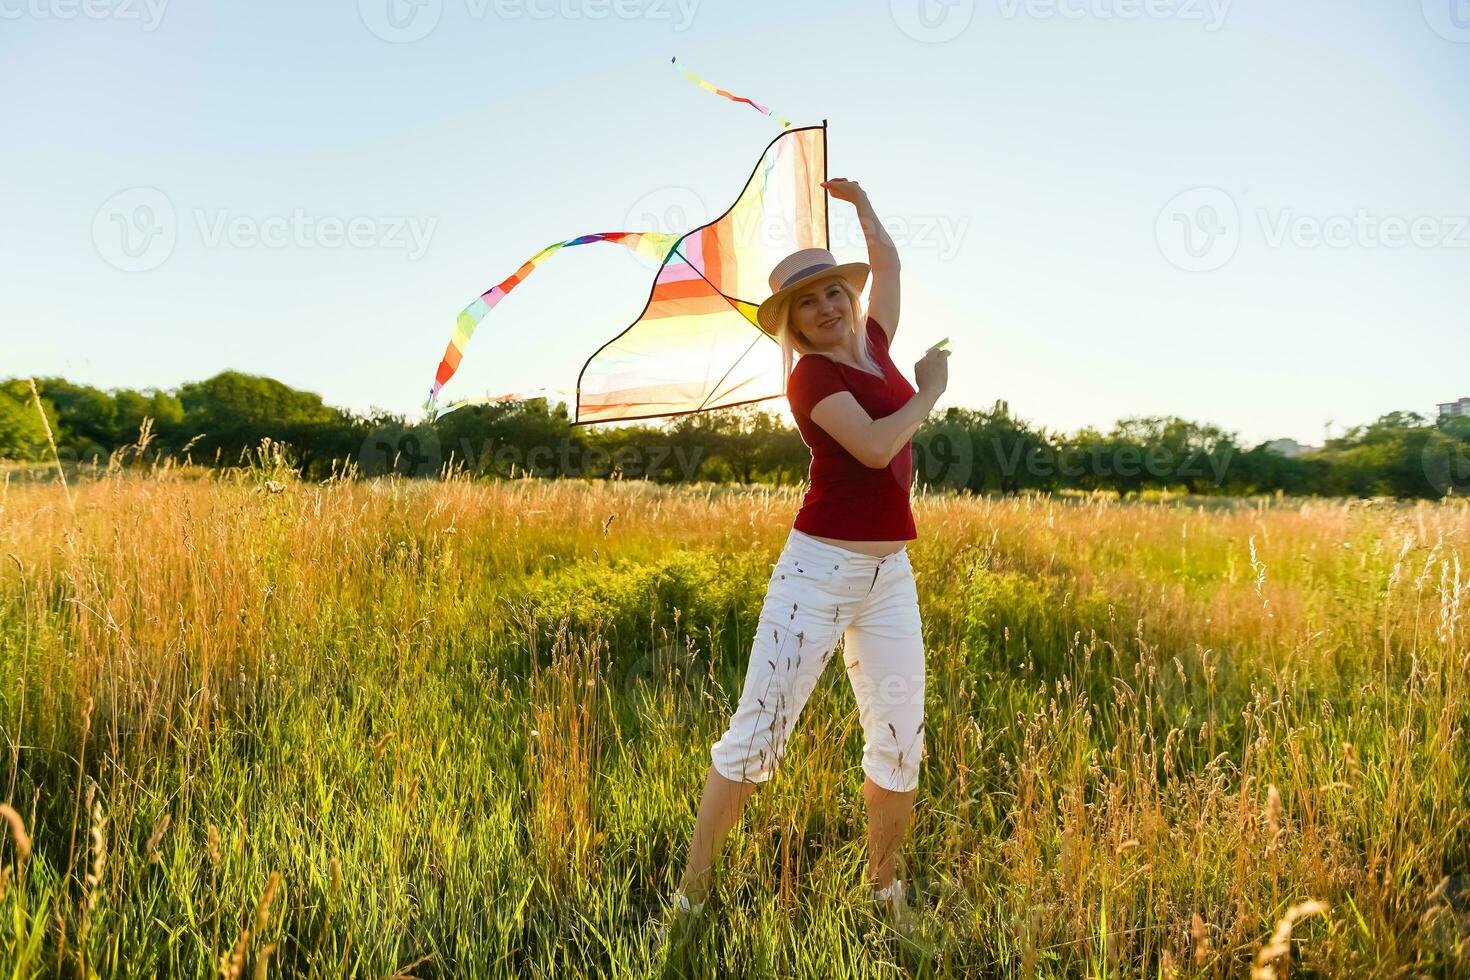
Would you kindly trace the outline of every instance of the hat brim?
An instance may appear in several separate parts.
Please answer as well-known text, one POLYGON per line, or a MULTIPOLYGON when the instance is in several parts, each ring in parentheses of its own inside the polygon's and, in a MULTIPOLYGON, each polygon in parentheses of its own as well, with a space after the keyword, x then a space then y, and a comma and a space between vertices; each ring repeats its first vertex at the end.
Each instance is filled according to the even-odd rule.
POLYGON ((816 281, 835 276, 845 279, 860 293, 865 287, 870 273, 870 265, 862 262, 849 262, 821 269, 788 284, 773 294, 759 305, 757 312, 758 325, 766 332, 773 335, 780 329, 779 315, 781 305, 792 295, 816 281))

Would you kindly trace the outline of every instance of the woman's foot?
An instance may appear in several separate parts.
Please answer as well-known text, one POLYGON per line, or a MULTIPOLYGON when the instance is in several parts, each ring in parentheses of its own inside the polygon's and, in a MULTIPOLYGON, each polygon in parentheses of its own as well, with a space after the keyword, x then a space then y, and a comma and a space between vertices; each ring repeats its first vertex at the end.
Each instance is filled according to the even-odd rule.
POLYGON ((704 902, 694 903, 681 890, 675 892, 668 914, 660 918, 651 920, 649 926, 651 951, 656 954, 671 942, 678 943, 688 936, 691 930, 703 915, 704 902))
POLYGON ((704 907, 704 901, 692 902, 681 889, 676 891, 672 903, 676 915, 681 915, 692 918, 697 917, 702 914, 704 907))
POLYGON ((896 876, 888 885, 881 888, 869 882, 869 897, 878 908, 879 915, 891 924, 900 934, 907 935, 911 934, 917 926, 917 918, 907 902, 905 882, 896 876))

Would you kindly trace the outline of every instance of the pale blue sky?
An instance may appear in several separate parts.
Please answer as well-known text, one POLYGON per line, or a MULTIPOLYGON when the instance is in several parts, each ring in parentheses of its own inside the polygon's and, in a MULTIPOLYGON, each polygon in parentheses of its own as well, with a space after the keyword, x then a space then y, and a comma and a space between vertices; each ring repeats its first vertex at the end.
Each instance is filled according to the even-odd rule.
MULTIPOLYGON (((343 406, 417 412, 459 309, 542 246, 577 234, 700 221, 725 210, 778 125, 749 109, 704 94, 670 69, 671 54, 721 86, 770 104, 799 124, 830 120, 830 173, 860 179, 904 251, 904 310, 894 354, 906 371, 928 343, 948 335, 954 352, 946 404, 985 406, 1000 397, 1037 424, 1068 430, 1133 414, 1175 414, 1219 424, 1253 440, 1283 435, 1319 443, 1326 419, 1349 424, 1470 394, 1470 111, 1470 3, 1465 0, 885 0, 789 4, 687 0, 252 0, 0 0, 0 270, 0 375, 56 374, 102 386, 172 386, 230 368, 271 375, 343 406), (136 237, 145 204, 171 236, 136 237)), ((487 318, 447 396, 572 385, 585 356, 641 310, 650 277, 620 248, 593 245, 560 254, 487 318)), ((861 257, 840 203, 833 222, 838 256, 861 257)))

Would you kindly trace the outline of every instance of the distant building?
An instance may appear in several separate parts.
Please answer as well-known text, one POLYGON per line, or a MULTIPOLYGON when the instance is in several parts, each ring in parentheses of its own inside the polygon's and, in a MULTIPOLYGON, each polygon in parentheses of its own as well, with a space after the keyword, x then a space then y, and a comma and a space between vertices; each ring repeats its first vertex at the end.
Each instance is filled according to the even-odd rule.
POLYGON ((1462 397, 1458 401, 1439 404, 1439 419, 1442 421, 1450 418, 1470 416, 1470 397, 1462 397))
POLYGON ((1294 439, 1282 438, 1266 442, 1265 448, 1288 458, 1297 458, 1309 453, 1319 451, 1320 447, 1301 444, 1294 439))

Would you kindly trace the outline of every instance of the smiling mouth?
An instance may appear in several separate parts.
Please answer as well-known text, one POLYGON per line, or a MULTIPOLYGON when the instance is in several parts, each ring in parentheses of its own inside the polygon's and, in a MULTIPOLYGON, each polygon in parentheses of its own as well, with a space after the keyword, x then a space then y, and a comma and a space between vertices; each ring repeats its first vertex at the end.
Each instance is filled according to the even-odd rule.
POLYGON ((818 324, 821 328, 825 329, 834 328, 839 325, 841 321, 841 317, 833 317, 818 324))

